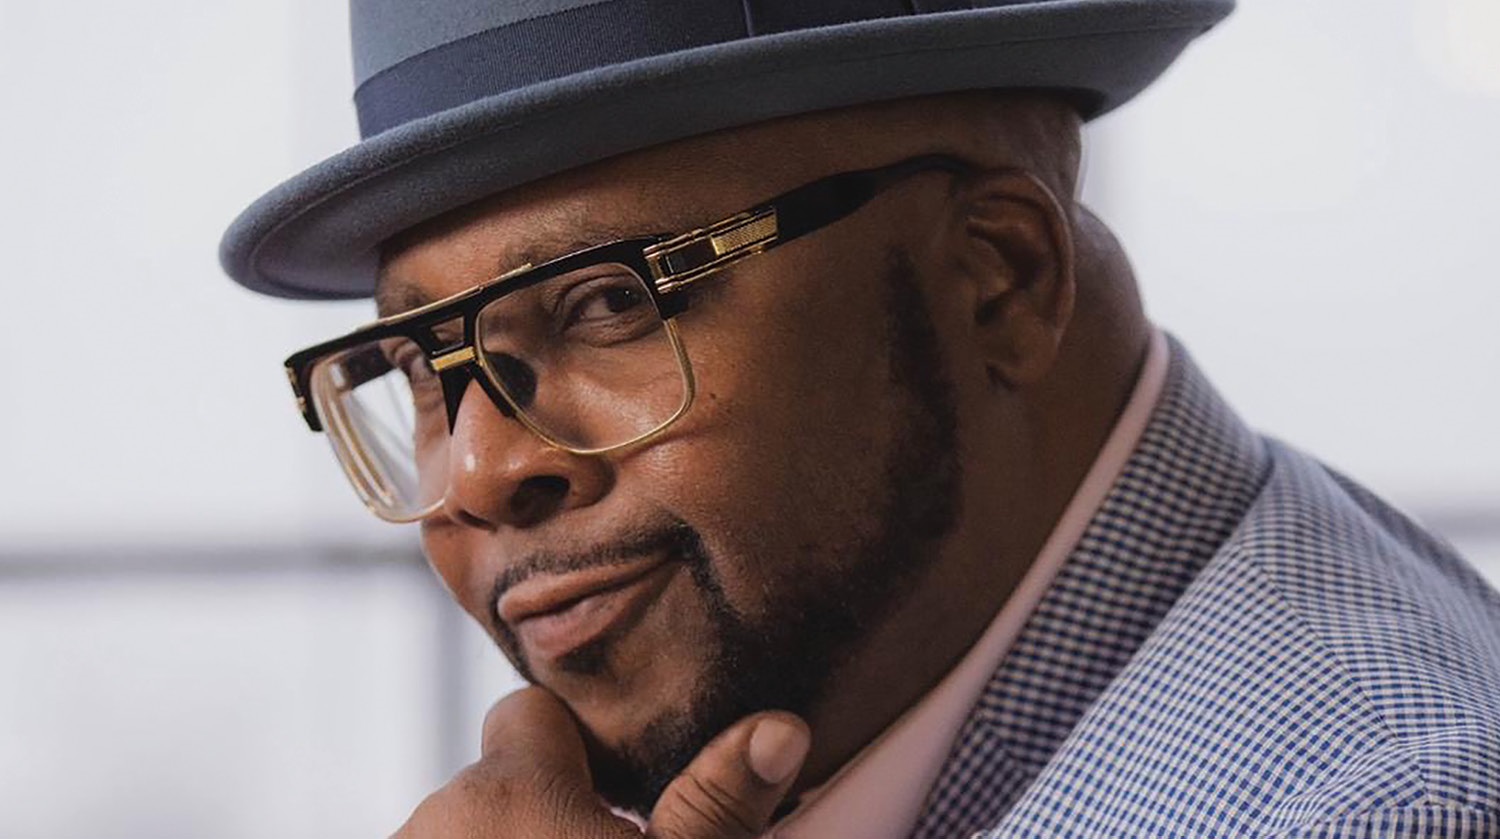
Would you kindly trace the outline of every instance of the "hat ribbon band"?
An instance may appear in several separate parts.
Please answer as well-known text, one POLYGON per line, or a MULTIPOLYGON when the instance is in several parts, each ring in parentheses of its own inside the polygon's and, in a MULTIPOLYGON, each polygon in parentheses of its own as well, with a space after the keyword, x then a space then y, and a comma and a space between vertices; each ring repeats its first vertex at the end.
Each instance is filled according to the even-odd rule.
POLYGON ((835 0, 813 3, 802 0, 606 0, 488 29, 429 49, 372 75, 354 93, 362 137, 366 138, 412 121, 497 94, 613 64, 756 36, 875 19, 971 8, 970 0, 835 0))

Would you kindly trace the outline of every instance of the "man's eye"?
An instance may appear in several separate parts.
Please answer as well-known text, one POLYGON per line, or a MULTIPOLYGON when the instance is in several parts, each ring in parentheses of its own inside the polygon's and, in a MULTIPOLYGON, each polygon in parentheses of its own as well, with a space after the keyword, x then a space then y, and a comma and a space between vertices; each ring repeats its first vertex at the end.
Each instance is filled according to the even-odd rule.
POLYGON ((564 328, 582 322, 612 319, 644 305, 647 301, 645 293, 634 281, 612 278, 584 284, 577 288, 565 306, 564 328))
POLYGON ((416 356, 405 361, 402 366, 403 371, 407 376, 412 382, 427 381, 435 378, 435 373, 425 356, 416 356))
POLYGON ((423 352, 418 348, 404 345, 388 358, 391 367, 401 372, 412 383, 432 377, 434 373, 423 352))
POLYGON ((388 355, 388 364, 405 379, 413 400, 419 411, 429 408, 440 400, 441 392, 437 375, 423 351, 414 345, 404 343, 388 355))

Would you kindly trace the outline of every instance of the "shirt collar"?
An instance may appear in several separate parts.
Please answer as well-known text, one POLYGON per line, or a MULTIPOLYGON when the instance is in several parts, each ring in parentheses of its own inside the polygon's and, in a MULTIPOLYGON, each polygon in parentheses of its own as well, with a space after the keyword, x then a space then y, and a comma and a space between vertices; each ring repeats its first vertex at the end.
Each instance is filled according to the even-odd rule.
POLYGON ((1079 541, 1133 454, 1162 395, 1170 355, 1164 334, 1153 330, 1146 357, 1129 400, 1091 467, 1024 577, 969 652, 942 681, 821 787, 804 795, 800 807, 772 827, 764 839, 901 839, 909 835, 971 709, 1079 541))

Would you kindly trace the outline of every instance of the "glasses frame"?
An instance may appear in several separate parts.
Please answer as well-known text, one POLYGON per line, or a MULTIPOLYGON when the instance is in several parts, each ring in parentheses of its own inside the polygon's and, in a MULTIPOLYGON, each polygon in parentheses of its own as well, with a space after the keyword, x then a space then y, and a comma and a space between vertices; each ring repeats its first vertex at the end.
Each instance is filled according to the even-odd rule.
MULTIPOLYGON (((917 174, 936 171, 965 176, 975 167, 951 155, 929 154, 905 159, 883 167, 838 173, 804 185, 711 224, 682 233, 625 238, 567 254, 538 265, 525 265, 443 299, 379 320, 344 335, 296 352, 283 362, 300 412, 311 431, 327 431, 310 383, 317 363, 331 355, 370 342, 403 336, 419 346, 440 378, 451 433, 468 384, 475 380, 500 412, 517 420, 551 446, 579 455, 598 455, 641 444, 665 431, 690 409, 696 390, 692 367, 674 320, 687 309, 688 296, 678 292, 751 256, 765 252, 830 225, 856 212, 884 191, 917 174), (628 441, 606 447, 582 449, 566 445, 535 425, 514 403, 478 348, 477 327, 481 311, 495 300, 563 274, 600 264, 623 264, 642 278, 675 352, 684 377, 684 404, 659 426, 628 441), (439 337, 437 327, 462 319, 463 340, 456 342, 439 337)), ((393 517, 380 510, 367 482, 379 468, 359 447, 358 436, 343 430, 337 409, 329 408, 331 422, 343 444, 333 448, 364 504, 383 519, 412 522, 431 514, 431 508, 413 517, 393 517), (361 463, 350 463, 346 450, 361 463)))

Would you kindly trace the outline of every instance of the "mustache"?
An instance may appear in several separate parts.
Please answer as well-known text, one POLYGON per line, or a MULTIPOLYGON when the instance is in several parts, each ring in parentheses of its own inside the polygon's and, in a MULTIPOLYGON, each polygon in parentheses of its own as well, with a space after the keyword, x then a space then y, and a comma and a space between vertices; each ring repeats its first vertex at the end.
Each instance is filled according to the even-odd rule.
MULTIPOLYGON (((706 563, 707 556, 697 531, 681 519, 674 518, 668 522, 624 532, 604 543, 579 551, 540 550, 523 557, 503 570, 496 579, 489 601, 493 612, 502 596, 516 585, 539 575, 568 573, 621 564, 644 555, 666 553, 673 559, 685 561, 689 565, 706 563)), ((498 613, 491 616, 499 624, 498 613)))

